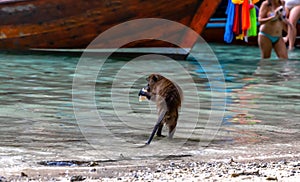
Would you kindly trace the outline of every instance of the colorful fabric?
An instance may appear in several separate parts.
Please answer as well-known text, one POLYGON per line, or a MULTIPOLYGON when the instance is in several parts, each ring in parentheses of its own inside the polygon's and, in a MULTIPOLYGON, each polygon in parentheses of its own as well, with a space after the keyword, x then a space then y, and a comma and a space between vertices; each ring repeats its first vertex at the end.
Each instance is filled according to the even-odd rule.
POLYGON ((240 15, 242 14, 240 12, 241 8, 240 10, 241 5, 235 5, 235 12, 234 19, 233 28, 233 32, 237 35, 239 35, 241 33, 240 29, 241 25, 240 27, 241 18, 240 15))
POLYGON ((249 36, 257 36, 257 12, 254 4, 260 1, 258 0, 228 0, 227 10, 226 8, 227 19, 225 28, 224 41, 228 43, 232 42, 234 36, 236 36, 236 39, 243 39, 247 41, 249 36))
POLYGON ((242 28, 243 32, 248 30, 250 27, 250 8, 249 1, 247 0, 242 4, 242 28))
POLYGON ((235 11, 235 5, 229 0, 228 3, 226 11, 227 17, 226 23, 225 27, 224 40, 226 43, 231 43, 233 39, 234 35, 233 30, 234 17, 235 11))
POLYGON ((252 3, 255 4, 261 0, 252 0, 252 3))
POLYGON ((251 9, 250 10, 250 27, 248 31, 248 36, 257 36, 257 21, 256 10, 257 9, 253 8, 251 9))
MULTIPOLYGON (((243 4, 244 0, 231 0, 234 5, 235 4, 243 4)), ((247 1, 249 0, 245 0, 247 1)), ((229 1, 230 1, 230 0, 229 0, 229 1)))

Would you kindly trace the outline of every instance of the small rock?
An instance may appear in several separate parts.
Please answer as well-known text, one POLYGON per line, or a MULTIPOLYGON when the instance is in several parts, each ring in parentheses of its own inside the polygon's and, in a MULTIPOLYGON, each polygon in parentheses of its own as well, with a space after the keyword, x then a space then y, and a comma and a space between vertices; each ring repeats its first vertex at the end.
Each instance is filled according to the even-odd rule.
POLYGON ((89 171, 91 172, 96 172, 96 168, 94 168, 89 171))
POLYGON ((162 171, 159 167, 158 170, 157 168, 155 172, 158 173, 162 172, 162 171))
POLYGON ((189 162, 189 167, 196 167, 197 165, 197 163, 195 162, 191 162, 190 164, 189 162))
POLYGON ((0 177, 0 182, 6 182, 7 181, 5 177, 1 176, 0 177))
POLYGON ((291 166, 296 167, 300 167, 300 163, 295 163, 291 166))
POLYGON ((262 163, 260 167, 263 168, 265 168, 269 165, 267 163, 263 163, 263 165, 262 163))
POLYGON ((99 163, 93 161, 89 163, 88 166, 91 167, 97 166, 98 164, 99 163))
POLYGON ((287 161, 285 160, 283 160, 277 163, 285 165, 287 164, 287 161))
POLYGON ((241 175, 238 173, 233 173, 232 172, 231 177, 237 177, 241 175))
POLYGON ((246 180, 250 181, 251 180, 251 176, 244 176, 246 177, 242 177, 241 180, 241 181, 246 180))
POLYGON ((175 163, 174 162, 170 162, 170 166, 173 167, 175 167, 175 163))
POLYGON ((204 179, 207 179, 211 177, 211 174, 205 174, 204 179))
POLYGON ((272 180, 276 180, 277 181, 278 180, 277 177, 268 177, 265 179, 271 181, 272 180))
POLYGON ((21 172, 21 177, 28 177, 28 175, 23 172, 21 172))

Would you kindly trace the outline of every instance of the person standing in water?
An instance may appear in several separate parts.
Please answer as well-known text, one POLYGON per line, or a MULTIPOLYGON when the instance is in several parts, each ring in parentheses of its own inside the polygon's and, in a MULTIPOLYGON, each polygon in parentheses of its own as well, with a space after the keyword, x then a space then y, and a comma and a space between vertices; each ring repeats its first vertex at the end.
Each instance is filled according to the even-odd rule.
POLYGON ((288 57, 287 49, 284 41, 282 36, 283 30, 286 30, 286 25, 291 26, 291 25, 284 16, 284 4, 285 3, 280 0, 265 0, 261 5, 260 9, 259 14, 258 20, 260 24, 260 28, 258 38, 258 42, 261 52, 261 57, 264 58, 270 58, 271 56, 272 49, 274 48, 275 51, 278 58, 280 58, 287 59, 288 57))
POLYGON ((297 34, 296 25, 297 27, 297 21, 299 20, 300 16, 300 0, 285 0, 285 5, 288 19, 293 26, 292 27, 288 27, 288 34, 285 40, 289 42, 289 50, 293 50, 297 34))

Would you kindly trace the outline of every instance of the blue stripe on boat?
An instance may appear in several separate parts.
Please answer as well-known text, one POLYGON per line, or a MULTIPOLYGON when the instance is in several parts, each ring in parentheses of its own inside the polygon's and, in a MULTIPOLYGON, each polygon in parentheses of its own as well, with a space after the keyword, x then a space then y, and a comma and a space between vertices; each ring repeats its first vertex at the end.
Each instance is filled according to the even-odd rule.
MULTIPOLYGON (((206 28, 224 28, 226 25, 226 23, 213 23, 216 22, 226 22, 226 18, 211 18, 209 22, 208 24, 207 22, 206 28)), ((298 20, 298 24, 300 24, 300 20, 298 20)), ((256 24, 259 25, 259 23, 256 24)))

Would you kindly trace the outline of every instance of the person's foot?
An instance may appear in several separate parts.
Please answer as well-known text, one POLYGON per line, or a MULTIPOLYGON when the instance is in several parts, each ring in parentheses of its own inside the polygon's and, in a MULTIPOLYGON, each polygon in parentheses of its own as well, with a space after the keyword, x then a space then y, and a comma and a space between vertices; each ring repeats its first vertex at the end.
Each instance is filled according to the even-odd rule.
POLYGON ((289 45, 288 50, 288 51, 292 51, 296 48, 294 47, 290 47, 289 45))

